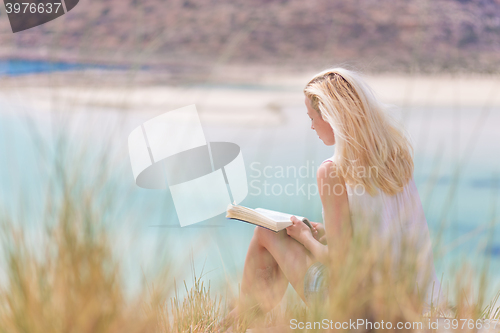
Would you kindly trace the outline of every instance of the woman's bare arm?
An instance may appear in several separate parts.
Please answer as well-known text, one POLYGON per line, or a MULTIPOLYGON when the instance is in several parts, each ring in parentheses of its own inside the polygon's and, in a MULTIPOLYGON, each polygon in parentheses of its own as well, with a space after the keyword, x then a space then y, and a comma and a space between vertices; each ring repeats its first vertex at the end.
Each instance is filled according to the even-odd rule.
POLYGON ((287 233, 303 245, 308 250, 312 253, 316 260, 324 264, 328 263, 330 258, 340 259, 339 257, 347 248, 352 234, 347 194, 343 180, 336 175, 333 163, 324 163, 318 170, 317 179, 320 195, 324 211, 325 233, 327 246, 314 237, 309 228, 301 221, 295 217, 291 219, 295 224, 287 228, 287 233))
POLYGON ((328 253, 329 258, 334 260, 339 259, 339 255, 345 254, 349 244, 352 234, 350 215, 347 192, 344 181, 341 176, 337 171, 333 162, 325 162, 318 168, 317 177, 318 188, 320 195, 324 213, 324 224, 325 224, 328 253))

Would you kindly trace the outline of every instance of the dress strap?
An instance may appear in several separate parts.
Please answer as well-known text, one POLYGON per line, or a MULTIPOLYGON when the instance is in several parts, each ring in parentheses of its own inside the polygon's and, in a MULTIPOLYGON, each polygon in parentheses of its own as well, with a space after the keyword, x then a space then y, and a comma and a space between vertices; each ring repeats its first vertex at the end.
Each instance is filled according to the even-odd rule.
POLYGON ((333 162, 333 156, 329 158, 324 160, 321 164, 325 163, 326 162, 333 162))

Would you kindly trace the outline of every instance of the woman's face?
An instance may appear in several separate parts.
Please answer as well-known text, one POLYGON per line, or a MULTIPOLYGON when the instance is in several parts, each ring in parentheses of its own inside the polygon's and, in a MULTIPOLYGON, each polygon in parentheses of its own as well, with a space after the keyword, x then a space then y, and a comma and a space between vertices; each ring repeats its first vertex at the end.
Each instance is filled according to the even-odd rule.
POLYGON ((310 99, 307 97, 305 97, 305 102, 307 109, 307 113, 311 120, 311 129, 315 130, 320 139, 326 144, 324 145, 331 146, 335 144, 335 136, 333 130, 331 126, 327 121, 323 120, 320 114, 316 110, 312 108, 310 99))

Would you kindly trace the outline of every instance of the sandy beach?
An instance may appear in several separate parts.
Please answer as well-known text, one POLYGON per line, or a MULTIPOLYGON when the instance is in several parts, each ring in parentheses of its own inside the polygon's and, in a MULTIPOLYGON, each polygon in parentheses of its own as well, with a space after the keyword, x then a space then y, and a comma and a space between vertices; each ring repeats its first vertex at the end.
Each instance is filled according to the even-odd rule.
MULTIPOLYGON (((281 124, 284 120, 281 111, 284 107, 303 106, 303 86, 312 76, 313 72, 298 74, 279 73, 260 69, 242 72, 242 68, 226 68, 214 72, 210 80, 211 84, 172 85, 141 79, 149 76, 159 78, 159 74, 143 72, 137 74, 135 82, 124 84, 128 78, 126 73, 108 73, 114 76, 116 84, 103 80, 108 74, 104 71, 96 71, 85 74, 87 80, 82 80, 79 73, 64 73, 64 81, 62 74, 40 74, 35 76, 4 78, 0 81, 0 98, 11 104, 47 111, 52 110, 74 110, 83 108, 122 109, 128 112, 151 116, 191 104, 196 104, 203 122, 213 124, 235 124, 251 126, 273 126, 281 124), (79 77, 79 80, 71 80, 71 77, 79 77)), ((400 108, 423 107, 469 108, 500 107, 500 95, 496 93, 500 87, 500 78, 480 75, 464 76, 441 75, 437 76, 384 75, 365 75, 366 80, 380 100, 400 108)))

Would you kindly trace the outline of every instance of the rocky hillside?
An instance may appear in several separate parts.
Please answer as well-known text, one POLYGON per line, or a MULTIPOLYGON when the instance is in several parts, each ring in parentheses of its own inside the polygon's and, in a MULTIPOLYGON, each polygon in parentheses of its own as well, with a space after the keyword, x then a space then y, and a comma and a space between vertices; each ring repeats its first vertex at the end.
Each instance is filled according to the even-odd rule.
POLYGON ((10 30, 5 12, 0 15, 0 34, 1 56, 42 56, 59 52, 82 59, 98 59, 145 62, 159 66, 180 63, 202 66, 208 64, 257 64, 280 65, 296 67, 326 65, 346 62, 367 71, 406 71, 415 70, 427 72, 458 71, 495 72, 500 64, 500 0, 245 0, 81 0, 78 6, 59 19, 14 35, 10 30))

